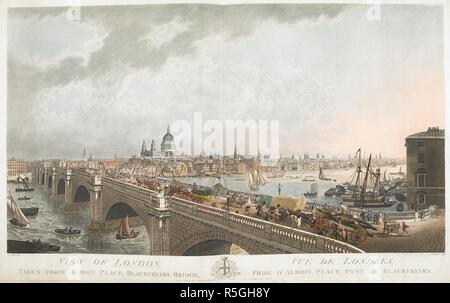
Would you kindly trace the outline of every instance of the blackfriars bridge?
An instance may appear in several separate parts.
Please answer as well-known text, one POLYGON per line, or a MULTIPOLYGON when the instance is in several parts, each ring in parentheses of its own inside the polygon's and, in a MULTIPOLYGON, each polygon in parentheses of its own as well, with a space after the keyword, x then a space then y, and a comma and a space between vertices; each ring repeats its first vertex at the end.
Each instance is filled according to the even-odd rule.
POLYGON ((86 227, 93 232, 100 232, 106 230, 112 226, 118 227, 117 221, 128 214, 130 218, 130 223, 136 226, 144 226, 150 240, 149 255, 184 255, 190 248, 207 241, 216 240, 234 244, 240 247, 250 254, 314 253, 364 253, 359 249, 346 243, 297 229, 234 213, 175 197, 163 197, 154 191, 107 177, 91 174, 85 171, 59 168, 42 168, 32 171, 32 182, 40 189, 48 193, 55 199, 63 199, 65 212, 76 211, 82 208, 89 208, 90 224, 86 227))

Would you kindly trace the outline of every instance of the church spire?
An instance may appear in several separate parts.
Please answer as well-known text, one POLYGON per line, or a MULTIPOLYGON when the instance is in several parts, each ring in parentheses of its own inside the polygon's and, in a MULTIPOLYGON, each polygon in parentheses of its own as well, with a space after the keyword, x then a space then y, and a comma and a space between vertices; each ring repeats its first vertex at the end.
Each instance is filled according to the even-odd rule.
POLYGON ((142 145, 141 149, 141 153, 140 153, 142 158, 146 157, 148 152, 147 151, 146 141, 144 139, 142 145))
POLYGON ((235 159, 238 158, 237 147, 235 144, 234 153, 234 157, 235 159))
POLYGON ((170 132, 170 126, 168 123, 167 130, 168 135, 170 132))
POLYGON ((155 145, 155 141, 153 138, 152 140, 149 153, 150 157, 154 157, 155 155, 156 148, 155 145))

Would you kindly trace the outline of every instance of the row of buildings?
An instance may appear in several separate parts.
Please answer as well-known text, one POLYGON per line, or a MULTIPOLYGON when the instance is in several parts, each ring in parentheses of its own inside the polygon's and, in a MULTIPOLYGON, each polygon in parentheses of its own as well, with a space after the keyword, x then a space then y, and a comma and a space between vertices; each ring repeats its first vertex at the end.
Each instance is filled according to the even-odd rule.
MULTIPOLYGON (((101 160, 97 160, 90 158, 86 160, 60 160, 54 159, 28 162, 22 159, 9 158, 7 164, 7 180, 16 180, 18 176, 25 175, 37 167, 83 168, 102 172, 120 171, 129 173, 162 176, 207 176, 221 174, 245 174, 249 168, 255 168, 267 173, 277 173, 285 171, 308 170, 318 169, 320 165, 323 169, 343 168, 352 167, 355 162, 350 155, 346 160, 334 158, 330 159, 317 155, 313 158, 306 154, 301 157, 295 157, 283 158, 273 161, 265 157, 245 157, 238 155, 236 148, 233 156, 192 156, 176 157, 174 139, 169 127, 161 142, 161 150, 157 151, 153 140, 150 151, 143 143, 140 158, 101 160)), ((430 205, 438 205, 443 208, 445 204, 445 131, 433 126, 426 131, 410 135, 405 139, 407 172, 406 177, 406 184, 407 198, 411 208, 416 209, 426 208, 430 205)), ((382 159, 380 154, 378 158, 380 165, 388 165, 390 160, 382 159)))
POLYGON ((30 171, 29 164, 28 162, 22 159, 19 159, 11 158, 7 160, 7 181, 12 181, 16 180, 19 176, 24 176, 30 171))

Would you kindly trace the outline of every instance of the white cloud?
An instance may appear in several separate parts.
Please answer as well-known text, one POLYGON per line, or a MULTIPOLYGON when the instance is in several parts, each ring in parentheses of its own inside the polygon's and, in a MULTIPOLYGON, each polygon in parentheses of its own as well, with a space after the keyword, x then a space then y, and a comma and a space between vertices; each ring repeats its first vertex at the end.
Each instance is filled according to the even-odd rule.
MULTIPOLYGON (((385 110, 391 100, 397 102, 396 108, 401 108, 403 117, 417 116, 407 105, 408 98, 393 98, 391 93, 383 104, 368 97, 375 93, 398 90, 398 81, 430 66, 438 66, 442 59, 429 54, 439 54, 440 33, 431 18, 412 18, 413 13, 384 12, 382 20, 378 22, 367 22, 364 8, 348 10, 333 20, 305 21, 283 24, 268 20, 260 24, 251 34, 235 39, 216 34, 195 42, 196 52, 187 56, 172 56, 158 70, 115 65, 107 74, 61 86, 45 89, 35 101, 35 112, 37 119, 46 123, 37 123, 37 137, 47 138, 63 129, 65 136, 90 144, 100 144, 98 152, 110 149, 129 155, 138 151, 140 140, 155 138, 158 144, 168 124, 177 119, 192 120, 194 112, 202 111, 204 119, 269 119, 280 119, 280 141, 284 154, 294 152, 345 152, 355 149, 371 132, 379 134, 390 133, 391 124, 383 121, 397 121, 398 110, 385 110), (374 112, 379 112, 383 123, 370 121, 374 112), (352 122, 362 114, 358 110, 365 109, 365 119, 359 118, 358 123, 352 122), (414 20, 414 27, 408 25, 409 19, 414 20), (361 123, 367 123, 370 127, 362 128, 361 123)), ((145 38, 151 47, 162 47, 180 35, 190 27, 176 19, 165 25, 154 28, 145 38)), ((48 66, 49 61, 61 62, 58 54, 77 53, 60 40, 48 50, 37 47, 38 65, 48 66)), ((376 152, 401 154, 404 140, 400 134, 391 140, 392 144, 381 148, 376 152)), ((92 41, 101 42, 86 28, 85 35, 92 41)), ((33 50, 32 39, 21 42, 33 50)), ((91 46, 83 52, 89 59, 91 46)), ((79 41, 72 46, 84 44, 79 41)), ((438 79, 442 76, 435 72, 438 79)))
POLYGON ((140 40, 146 40, 149 47, 154 48, 159 48, 169 43, 174 39, 180 34, 188 30, 189 30, 189 23, 182 22, 177 18, 173 19, 173 20, 166 24, 155 27, 146 35, 140 38, 140 40))
POLYGON ((87 21, 73 22, 68 19, 65 13, 55 16, 51 16, 41 19, 31 17, 26 19, 13 17, 8 19, 8 55, 14 57, 20 62, 41 70, 45 70, 56 67, 64 60, 71 57, 76 57, 82 59, 82 65, 88 65, 92 53, 102 48, 107 34, 99 25, 87 21))

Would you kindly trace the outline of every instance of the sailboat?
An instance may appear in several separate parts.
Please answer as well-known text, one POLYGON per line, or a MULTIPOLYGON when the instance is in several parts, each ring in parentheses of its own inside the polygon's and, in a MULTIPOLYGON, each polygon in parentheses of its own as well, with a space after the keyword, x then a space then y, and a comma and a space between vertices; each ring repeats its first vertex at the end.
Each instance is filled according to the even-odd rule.
POLYGON ((119 227, 118 233, 116 235, 116 239, 119 240, 127 239, 132 238, 136 238, 139 234, 139 232, 136 232, 133 230, 130 231, 129 226, 128 219, 128 215, 126 215, 126 217, 122 219, 120 224, 119 227))
POLYGON ((7 198, 7 218, 11 224, 12 224, 19 227, 25 227, 30 224, 30 223, 19 207, 17 205, 15 201, 11 195, 7 198))
POLYGON ((247 252, 240 247, 234 244, 232 244, 230 248, 230 255, 248 255, 248 252, 247 252))
POLYGON ((310 191, 303 194, 306 196, 317 196, 318 190, 318 184, 316 183, 311 183, 310 187, 310 191))
POLYGON ((248 171, 249 182, 248 182, 250 190, 253 191, 258 191, 260 187, 264 185, 269 182, 259 170, 255 169, 252 169, 248 171))
POLYGON ((337 181, 334 179, 326 177, 323 171, 321 166, 319 164, 319 180, 329 181, 334 180, 332 181, 337 181))

